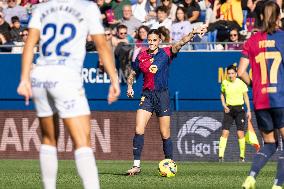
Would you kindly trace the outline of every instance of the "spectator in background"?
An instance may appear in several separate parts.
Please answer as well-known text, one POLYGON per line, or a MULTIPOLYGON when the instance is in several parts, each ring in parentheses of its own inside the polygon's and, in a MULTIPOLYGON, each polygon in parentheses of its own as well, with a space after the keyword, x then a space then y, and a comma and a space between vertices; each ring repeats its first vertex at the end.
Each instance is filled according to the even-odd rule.
MULTIPOLYGON (((114 12, 115 18, 118 20, 122 19, 123 15, 123 6, 126 5, 131 5, 130 1, 128 0, 110 0, 112 1, 108 4, 106 5, 110 5, 112 9, 114 12)), ((106 2, 107 4, 107 1, 106 2)))
POLYGON ((184 0, 183 4, 180 5, 182 6, 186 9, 187 13, 188 20, 189 20, 191 24, 199 22, 199 18, 201 10, 199 4, 194 0, 184 0))
POLYGON ((2 12, 0 12, 0 33, 10 33, 11 29, 10 25, 5 21, 4 17, 4 13, 2 12))
POLYGON ((146 23, 146 25, 147 25, 152 29, 156 29, 162 26, 164 26, 171 31, 172 19, 171 21, 168 17, 167 11, 168 12, 166 7, 162 6, 159 6, 156 11, 157 15, 156 20, 146 23))
POLYGON ((243 20, 243 16, 241 4, 241 0, 226 0, 226 2, 221 5, 220 12, 220 18, 221 20, 230 21, 236 21, 241 28, 242 26, 243 20))
MULTIPOLYGON (((172 42, 177 42, 181 40, 182 38, 183 37, 193 30, 193 28, 190 22, 188 21, 186 11, 184 7, 178 7, 176 13, 176 21, 172 24, 171 31, 172 42)), ((182 48, 182 50, 188 50, 190 46, 188 45, 184 45, 182 48)))
POLYGON ((121 69, 125 75, 128 75, 132 54, 134 47, 134 40, 131 36, 127 34, 127 26, 123 25, 119 25, 117 28, 117 35, 116 37, 112 37, 112 43, 114 47, 114 53, 116 60, 116 67, 117 69, 121 68, 121 69))
POLYGON ((19 18, 17 16, 13 16, 11 19, 12 23, 11 31, 10 32, 12 41, 15 42, 20 42, 22 41, 22 37, 21 35, 23 30, 23 26, 22 28, 21 25, 19 18))
POLYGON ((162 6, 165 6, 168 10, 168 18, 172 20, 173 21, 177 20, 176 19, 176 15, 177 5, 172 2, 172 0, 161 0, 162 6))
POLYGON ((137 31, 136 39, 135 43, 135 47, 138 48, 148 47, 147 43, 146 45, 147 41, 147 35, 150 29, 149 27, 143 25, 139 27, 137 31))
POLYGON ((147 2, 145 8, 147 13, 146 20, 148 22, 152 21, 150 20, 155 20, 156 18, 156 10, 158 7, 159 5, 160 7, 160 1, 158 0, 147 0, 147 2))
POLYGON ((132 10, 133 16, 142 22, 145 22, 147 14, 146 10, 146 6, 147 0, 137 0, 137 2, 136 3, 132 5, 132 10))
POLYGON ((142 25, 141 21, 140 21, 136 18, 133 16, 132 12, 131 5, 124 5, 123 8, 123 17, 120 21, 120 25, 121 24, 128 26, 128 35, 130 35, 134 38, 136 36, 136 32, 138 28, 142 25))
POLYGON ((13 46, 14 44, 11 40, 10 33, 0 33, 0 45, 5 45, 5 47, 1 46, 0 48, 0 52, 11 52, 12 48, 12 44, 13 46))
POLYGON ((96 2, 100 10, 101 14, 101 19, 102 17, 104 27, 114 27, 118 24, 118 20, 116 18, 113 10, 111 6, 111 4, 109 4, 105 3, 105 0, 96 0, 96 2))
POLYGON ((118 44, 122 42, 127 44, 134 43, 134 39, 129 35, 127 34, 128 32, 127 33, 128 27, 125 25, 119 25, 117 28, 116 36, 112 37, 112 44, 114 47, 115 49, 118 45, 118 44))
POLYGON ((226 44, 226 45, 225 49, 228 50, 242 50, 243 46, 243 45, 239 43, 241 39, 241 36, 237 28, 233 28, 230 32, 229 41, 227 42, 233 42, 235 43, 226 44))
POLYGON ((162 44, 158 47, 162 48, 165 47, 170 46, 171 40, 170 34, 170 30, 165 27, 166 26, 162 26, 158 28, 158 32, 160 33, 160 37, 162 44))
POLYGON ((7 0, 8 6, 8 7, 3 10, 5 16, 5 20, 10 24, 11 24, 11 18, 14 16, 19 16, 17 17, 21 19, 19 20, 26 20, 28 19, 28 15, 27 10, 23 7, 19 5, 17 5, 16 0, 7 0))
MULTIPOLYGON (((13 42, 15 46, 13 47, 12 48, 12 53, 17 53, 21 54, 23 51, 24 45, 27 39, 29 31, 26 27, 21 33, 21 37, 22 37, 21 41, 17 42, 18 41, 14 42, 13 42)), ((34 53, 37 52, 37 47, 34 48, 34 53)))
POLYGON ((138 54, 142 51, 147 49, 148 47, 147 36, 150 29, 149 27, 143 25, 139 27, 137 33, 136 38, 134 51, 132 57, 132 62, 134 62, 138 54))

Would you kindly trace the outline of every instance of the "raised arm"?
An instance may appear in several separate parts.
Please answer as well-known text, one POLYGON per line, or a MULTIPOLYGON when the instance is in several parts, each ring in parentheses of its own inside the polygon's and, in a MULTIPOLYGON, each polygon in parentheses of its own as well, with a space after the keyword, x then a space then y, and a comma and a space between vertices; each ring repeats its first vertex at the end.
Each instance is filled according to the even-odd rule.
POLYGON ((188 34, 181 39, 181 40, 177 42, 172 45, 172 53, 178 53, 181 48, 187 43, 193 39, 196 34, 202 35, 200 36, 202 37, 207 31, 207 25, 203 25, 199 28, 195 29, 193 29, 193 31, 188 34))
POLYGON ((132 70, 131 70, 129 75, 127 79, 127 84, 128 88, 127 91, 127 95, 129 98, 133 98, 134 96, 134 91, 132 87, 133 85, 136 74, 136 72, 132 70))

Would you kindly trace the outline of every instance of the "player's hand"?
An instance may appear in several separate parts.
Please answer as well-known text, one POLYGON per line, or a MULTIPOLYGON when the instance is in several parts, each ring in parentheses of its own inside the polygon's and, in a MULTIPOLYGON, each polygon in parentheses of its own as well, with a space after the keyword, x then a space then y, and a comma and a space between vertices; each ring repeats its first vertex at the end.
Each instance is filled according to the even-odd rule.
POLYGON ((127 92, 127 96, 130 98, 133 98, 134 96, 134 92, 133 88, 128 88, 127 92))
POLYGON ((120 86, 118 80, 116 81, 111 83, 109 90, 108 99, 108 104, 110 104, 118 100, 118 98, 120 94, 120 86))
POLYGON ((250 111, 248 111, 247 114, 247 119, 250 120, 251 120, 252 116, 250 111))
POLYGON ((30 81, 21 81, 17 89, 17 93, 20 95, 25 97, 25 105, 29 106, 27 105, 29 105, 29 100, 32 96, 32 92, 31 85, 30 81))
POLYGON ((229 113, 230 111, 230 109, 226 106, 224 106, 224 111, 225 113, 229 113))

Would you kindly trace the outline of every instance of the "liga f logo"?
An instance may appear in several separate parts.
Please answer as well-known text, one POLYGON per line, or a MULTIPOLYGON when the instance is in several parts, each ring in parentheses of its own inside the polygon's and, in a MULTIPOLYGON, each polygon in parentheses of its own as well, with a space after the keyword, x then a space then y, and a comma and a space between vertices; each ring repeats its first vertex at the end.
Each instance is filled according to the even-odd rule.
POLYGON ((197 117, 194 117, 186 122, 181 128, 178 133, 177 147, 180 155, 181 154, 183 153, 182 146, 182 141, 184 137, 188 135, 197 134, 205 138, 206 138, 212 133, 219 129, 222 125, 222 123, 210 117, 206 117, 201 116, 197 117))

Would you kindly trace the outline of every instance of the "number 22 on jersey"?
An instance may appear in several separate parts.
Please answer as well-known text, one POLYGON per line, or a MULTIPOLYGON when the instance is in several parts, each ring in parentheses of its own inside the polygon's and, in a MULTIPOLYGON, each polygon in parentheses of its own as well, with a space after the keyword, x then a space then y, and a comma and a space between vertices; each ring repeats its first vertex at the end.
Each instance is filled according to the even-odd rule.
POLYGON ((46 35, 51 32, 51 34, 49 38, 42 44, 42 50, 43 56, 49 56, 53 54, 51 53, 56 53, 57 56, 62 56, 66 57, 70 56, 70 52, 68 52, 62 51, 62 47, 68 43, 72 40, 73 40, 76 35, 76 28, 73 24, 69 23, 66 23, 61 26, 63 27, 56 27, 58 26, 52 23, 49 23, 45 25, 42 32, 42 35, 46 35), (54 52, 48 51, 48 45, 49 47, 51 43, 56 43, 55 46, 55 50, 54 52), (57 36, 57 35, 60 35, 59 38, 61 40, 55 40, 57 36), (68 29, 70 32, 70 34, 68 36, 67 33, 68 29), (57 33, 58 28, 60 30, 59 34, 58 34, 57 33))

